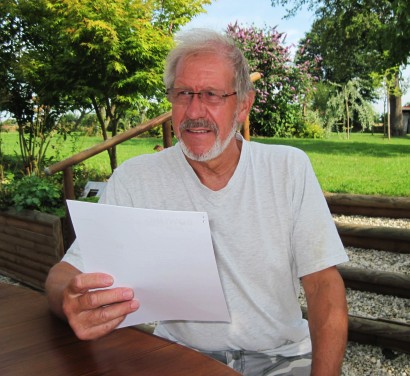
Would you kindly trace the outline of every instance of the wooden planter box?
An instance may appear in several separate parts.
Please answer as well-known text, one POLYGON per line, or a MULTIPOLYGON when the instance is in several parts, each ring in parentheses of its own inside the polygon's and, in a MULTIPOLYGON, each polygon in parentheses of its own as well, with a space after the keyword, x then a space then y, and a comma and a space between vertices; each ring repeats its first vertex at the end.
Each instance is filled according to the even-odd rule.
POLYGON ((61 259, 64 254, 64 248, 61 221, 59 217, 49 214, 34 211, 26 210, 18 212, 12 208, 7 211, 0 211, 0 273, 37 289, 44 290, 44 285, 49 269, 57 262, 61 259))

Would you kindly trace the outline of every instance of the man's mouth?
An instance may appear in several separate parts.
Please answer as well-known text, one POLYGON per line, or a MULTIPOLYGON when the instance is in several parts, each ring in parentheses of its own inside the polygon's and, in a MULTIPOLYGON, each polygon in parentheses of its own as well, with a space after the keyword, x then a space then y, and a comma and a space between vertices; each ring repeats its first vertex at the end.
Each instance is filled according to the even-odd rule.
POLYGON ((183 122, 180 126, 180 130, 181 132, 185 131, 188 132, 192 134, 205 134, 210 132, 214 132, 215 134, 219 134, 219 130, 216 124, 210 121, 203 119, 200 119, 196 120, 187 120, 183 122))
POLYGON ((212 131, 208 129, 194 129, 196 128, 192 129, 189 128, 185 130, 187 131, 187 132, 200 134, 204 134, 212 131))

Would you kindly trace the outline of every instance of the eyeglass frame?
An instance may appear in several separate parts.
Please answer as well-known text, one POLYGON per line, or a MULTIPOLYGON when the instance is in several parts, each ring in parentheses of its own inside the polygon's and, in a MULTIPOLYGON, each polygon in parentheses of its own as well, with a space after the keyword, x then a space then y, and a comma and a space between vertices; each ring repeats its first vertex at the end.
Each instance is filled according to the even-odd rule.
POLYGON ((211 89, 201 90, 197 92, 191 91, 187 89, 179 88, 171 88, 166 90, 167 98, 172 104, 189 104, 192 100, 194 95, 197 94, 202 103, 209 105, 221 105, 225 103, 227 98, 234 95, 238 95, 236 91, 230 93, 218 94, 224 92, 223 90, 211 89), (205 93, 213 93, 215 97, 219 99, 219 102, 210 102, 203 98, 205 93), (178 100, 174 100, 179 97, 177 97, 178 91, 187 96, 183 97, 182 101, 178 103, 178 100), (172 91, 174 94, 174 99, 171 99, 172 91))

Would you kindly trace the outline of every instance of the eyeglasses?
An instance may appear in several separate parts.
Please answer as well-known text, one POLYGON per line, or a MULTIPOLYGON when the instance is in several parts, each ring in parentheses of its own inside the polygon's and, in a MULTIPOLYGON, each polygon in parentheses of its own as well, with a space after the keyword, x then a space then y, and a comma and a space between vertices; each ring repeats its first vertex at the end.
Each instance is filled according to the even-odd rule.
POLYGON ((170 89, 167 89, 166 93, 169 101, 174 104, 182 105, 186 105, 190 103, 194 95, 196 94, 204 104, 211 105, 220 105, 224 104, 227 97, 238 94, 236 92, 226 93, 222 90, 202 90, 198 92, 195 92, 184 89, 178 88, 174 88, 170 89))

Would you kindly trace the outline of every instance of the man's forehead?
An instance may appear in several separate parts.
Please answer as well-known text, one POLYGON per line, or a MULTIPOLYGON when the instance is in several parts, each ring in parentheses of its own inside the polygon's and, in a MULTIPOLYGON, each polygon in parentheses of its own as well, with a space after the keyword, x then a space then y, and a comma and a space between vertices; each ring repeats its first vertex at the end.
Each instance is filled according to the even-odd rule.
POLYGON ((205 76, 211 80, 213 79, 221 82, 222 83, 232 80, 234 75, 233 72, 232 63, 222 54, 215 52, 198 52, 196 53, 187 55, 178 62, 176 69, 176 80, 187 78, 205 78, 202 76, 205 76))

